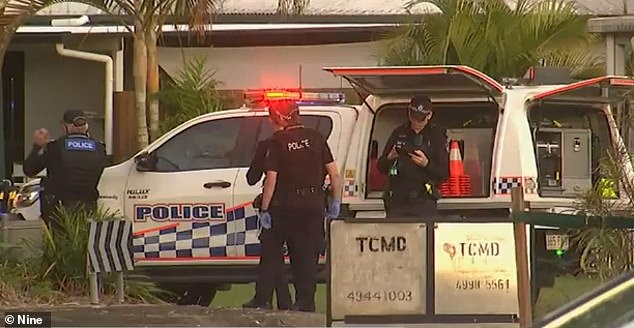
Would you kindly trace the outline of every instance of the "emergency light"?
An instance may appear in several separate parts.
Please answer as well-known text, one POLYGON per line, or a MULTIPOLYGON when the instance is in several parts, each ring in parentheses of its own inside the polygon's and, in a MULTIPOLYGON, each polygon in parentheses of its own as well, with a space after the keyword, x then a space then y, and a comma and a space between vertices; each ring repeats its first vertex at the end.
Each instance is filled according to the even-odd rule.
POLYGON ((257 104, 266 103, 267 101, 284 100, 293 100, 300 104, 311 104, 315 105, 320 104, 341 104, 345 103, 345 95, 342 93, 308 92, 302 92, 301 90, 285 89, 270 89, 266 90, 245 90, 244 97, 246 101, 252 104, 257 104))

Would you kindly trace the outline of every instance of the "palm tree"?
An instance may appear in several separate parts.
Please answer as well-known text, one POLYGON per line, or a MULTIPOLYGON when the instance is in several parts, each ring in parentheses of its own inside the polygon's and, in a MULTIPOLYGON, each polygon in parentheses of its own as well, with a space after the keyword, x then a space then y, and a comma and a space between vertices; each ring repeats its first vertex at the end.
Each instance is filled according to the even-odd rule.
POLYGON ((162 28, 168 18, 174 16, 189 17, 190 29, 205 33, 204 27, 211 23, 210 19, 215 11, 218 0, 105 0, 105 8, 119 8, 120 10, 114 14, 121 14, 133 17, 134 23, 134 29, 129 29, 133 39, 133 70, 137 117, 137 138, 138 146, 142 148, 160 135, 159 118, 159 103, 158 98, 154 96, 159 90, 159 73, 157 43, 162 33, 162 28), (149 114, 149 132, 147 128, 147 114, 149 114))
POLYGON ((384 64, 393 65, 450 64, 463 64, 485 72, 495 78, 521 76, 530 66, 541 65, 571 66, 574 75, 579 76, 598 74, 603 70, 601 56, 590 50, 596 45, 597 38, 587 33, 586 28, 587 17, 577 14, 574 4, 565 0, 517 0, 515 7, 502 0, 427 0, 414 0, 406 5, 410 7, 425 2, 432 3, 441 10, 440 14, 429 15, 421 22, 406 25, 390 39, 383 53, 384 64))

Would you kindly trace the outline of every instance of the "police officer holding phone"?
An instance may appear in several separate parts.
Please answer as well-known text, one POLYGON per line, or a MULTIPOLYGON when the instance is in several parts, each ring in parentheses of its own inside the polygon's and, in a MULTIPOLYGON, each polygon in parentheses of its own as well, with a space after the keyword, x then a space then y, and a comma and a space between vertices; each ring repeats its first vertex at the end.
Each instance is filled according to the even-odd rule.
POLYGON ((448 178, 449 172, 449 157, 447 147, 447 138, 445 132, 430 122, 433 115, 433 107, 429 96, 419 95, 412 98, 408 107, 408 122, 398 127, 392 132, 378 161, 378 167, 381 172, 389 175, 389 189, 383 196, 388 217, 409 217, 430 218, 437 214, 437 200, 441 197, 437 185, 448 178))
POLYGON ((338 217, 340 209, 340 180, 337 167, 325 137, 317 131, 303 126, 301 122, 297 102, 281 100, 269 104, 269 118, 273 125, 281 128, 271 137, 272 143, 269 153, 265 161, 266 176, 264 184, 260 220, 270 220, 271 214, 269 210, 273 196, 279 201, 278 214, 274 214, 273 226, 279 224, 290 242, 290 257, 296 289, 296 299, 292 309, 300 311, 315 312, 314 300, 317 277, 319 255, 325 238, 324 223, 325 216, 332 219, 338 217), (326 198, 323 188, 326 173, 330 176, 332 191, 327 211, 324 207, 326 198))
POLYGON ((50 141, 48 131, 44 129, 37 129, 34 134, 34 145, 31 152, 24 162, 23 169, 27 176, 33 177, 43 170, 47 169, 47 176, 40 182, 43 188, 40 199, 42 216, 45 222, 54 229, 59 227, 55 218, 55 211, 57 206, 61 205, 67 208, 77 208, 82 207, 86 210, 94 210, 99 195, 97 186, 108 160, 105 150, 105 145, 89 136, 87 118, 84 112, 80 110, 69 110, 64 113, 62 125, 65 135, 58 139, 50 141))

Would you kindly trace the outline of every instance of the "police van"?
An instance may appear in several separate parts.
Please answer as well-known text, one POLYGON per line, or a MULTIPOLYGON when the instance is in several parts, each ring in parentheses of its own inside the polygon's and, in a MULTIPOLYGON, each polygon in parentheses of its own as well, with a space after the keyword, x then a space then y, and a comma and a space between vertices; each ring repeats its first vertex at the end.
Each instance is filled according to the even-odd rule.
MULTIPOLYGON (((229 284, 254 282, 259 259, 258 222, 252 202, 262 185, 248 186, 245 176, 258 143, 273 133, 261 100, 293 97, 299 101, 303 124, 316 129, 326 136, 341 173, 343 184, 342 214, 348 217, 380 218, 385 216, 382 195, 387 186, 387 177, 378 172, 377 160, 391 131, 407 120, 406 111, 410 96, 426 93, 434 103, 434 122, 446 129, 451 145, 458 145, 462 171, 460 181, 469 185, 458 193, 444 193, 438 204, 441 215, 492 220, 508 219, 511 187, 520 187, 532 210, 559 211, 574 208, 578 195, 606 177, 597 171, 602 153, 624 145, 612 112, 625 109, 625 99, 634 86, 632 79, 606 76, 572 83, 540 84, 533 69, 523 81, 503 84, 474 69, 463 66, 416 66, 410 67, 337 67, 324 70, 347 80, 363 97, 363 105, 344 105, 341 95, 304 93, 296 90, 267 90, 245 94, 252 103, 241 108, 207 114, 188 121, 162 136, 128 160, 105 170, 99 186, 101 205, 123 212, 134 224, 134 255, 137 267, 163 286, 182 295, 181 303, 209 305, 218 289, 229 284)), ((20 214, 37 205, 37 180, 24 186, 17 203, 20 214)), ((546 239, 544 227, 535 237, 538 243, 537 257, 548 258, 547 245, 566 236, 550 235, 546 239)), ((541 286, 553 283, 553 269, 538 261, 536 267, 541 286)), ((629 159, 624 165, 632 172, 629 159)))

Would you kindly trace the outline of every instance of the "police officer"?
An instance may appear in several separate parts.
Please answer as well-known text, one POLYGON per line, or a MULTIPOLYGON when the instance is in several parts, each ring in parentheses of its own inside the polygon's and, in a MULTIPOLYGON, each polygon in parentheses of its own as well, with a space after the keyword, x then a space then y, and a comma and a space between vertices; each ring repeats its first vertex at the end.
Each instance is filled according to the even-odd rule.
POLYGON ((271 137, 272 144, 265 162, 266 173, 260 215, 260 220, 270 220, 271 214, 269 210, 274 193, 279 204, 278 213, 274 214, 273 226, 280 225, 290 243, 290 257, 296 289, 296 300, 292 307, 293 310, 312 312, 316 311, 314 299, 317 277, 319 254, 324 242, 324 214, 330 218, 338 217, 340 209, 340 180, 337 167, 325 138, 316 130, 302 126, 297 102, 280 100, 271 103, 269 107, 269 118, 273 125, 282 128, 271 137), (332 193, 326 212, 324 206, 326 198, 323 188, 326 173, 331 177, 332 193))
MULTIPOLYGON (((262 228, 260 235, 260 249, 259 276, 256 285, 256 292, 254 297, 248 302, 242 305, 246 308, 272 308, 273 286, 277 295, 277 306, 279 310, 289 310, 291 303, 291 298, 288 286, 288 280, 286 274, 278 274, 284 271, 284 256, 280 242, 284 242, 284 236, 277 225, 273 229, 272 222, 261 222, 262 228), (266 285, 271 282, 275 285, 266 285)), ((256 184, 261 178, 264 172, 264 160, 271 143, 269 138, 258 143, 255 154, 246 176, 248 184, 252 186, 256 184)), ((269 210, 273 213, 272 220, 276 217, 277 207, 272 203, 269 210)), ((261 194, 254 202, 254 207, 258 209, 261 205, 261 194)))
POLYGON ((419 95, 412 98, 408 107, 408 122, 396 128, 389 137, 381 157, 378 161, 378 167, 381 172, 389 175, 389 189, 384 196, 385 205, 388 217, 417 217, 428 218, 437 214, 437 199, 441 197, 436 185, 449 177, 449 157, 447 149, 447 138, 445 132, 430 122, 433 115, 432 103, 429 97, 423 95, 419 95))
POLYGON ((86 210, 95 210, 98 197, 97 185, 104 169, 107 164, 107 157, 104 144, 89 137, 87 117, 81 110, 69 110, 64 113, 62 122, 65 135, 59 139, 50 141, 48 131, 41 129, 36 130, 34 134, 34 145, 31 152, 24 162, 23 169, 27 176, 32 177, 36 175, 44 169, 47 169, 47 177, 42 179, 41 208, 42 216, 45 222, 54 229, 60 226, 55 221, 55 209, 59 205, 69 208, 77 208, 82 207, 86 210))

